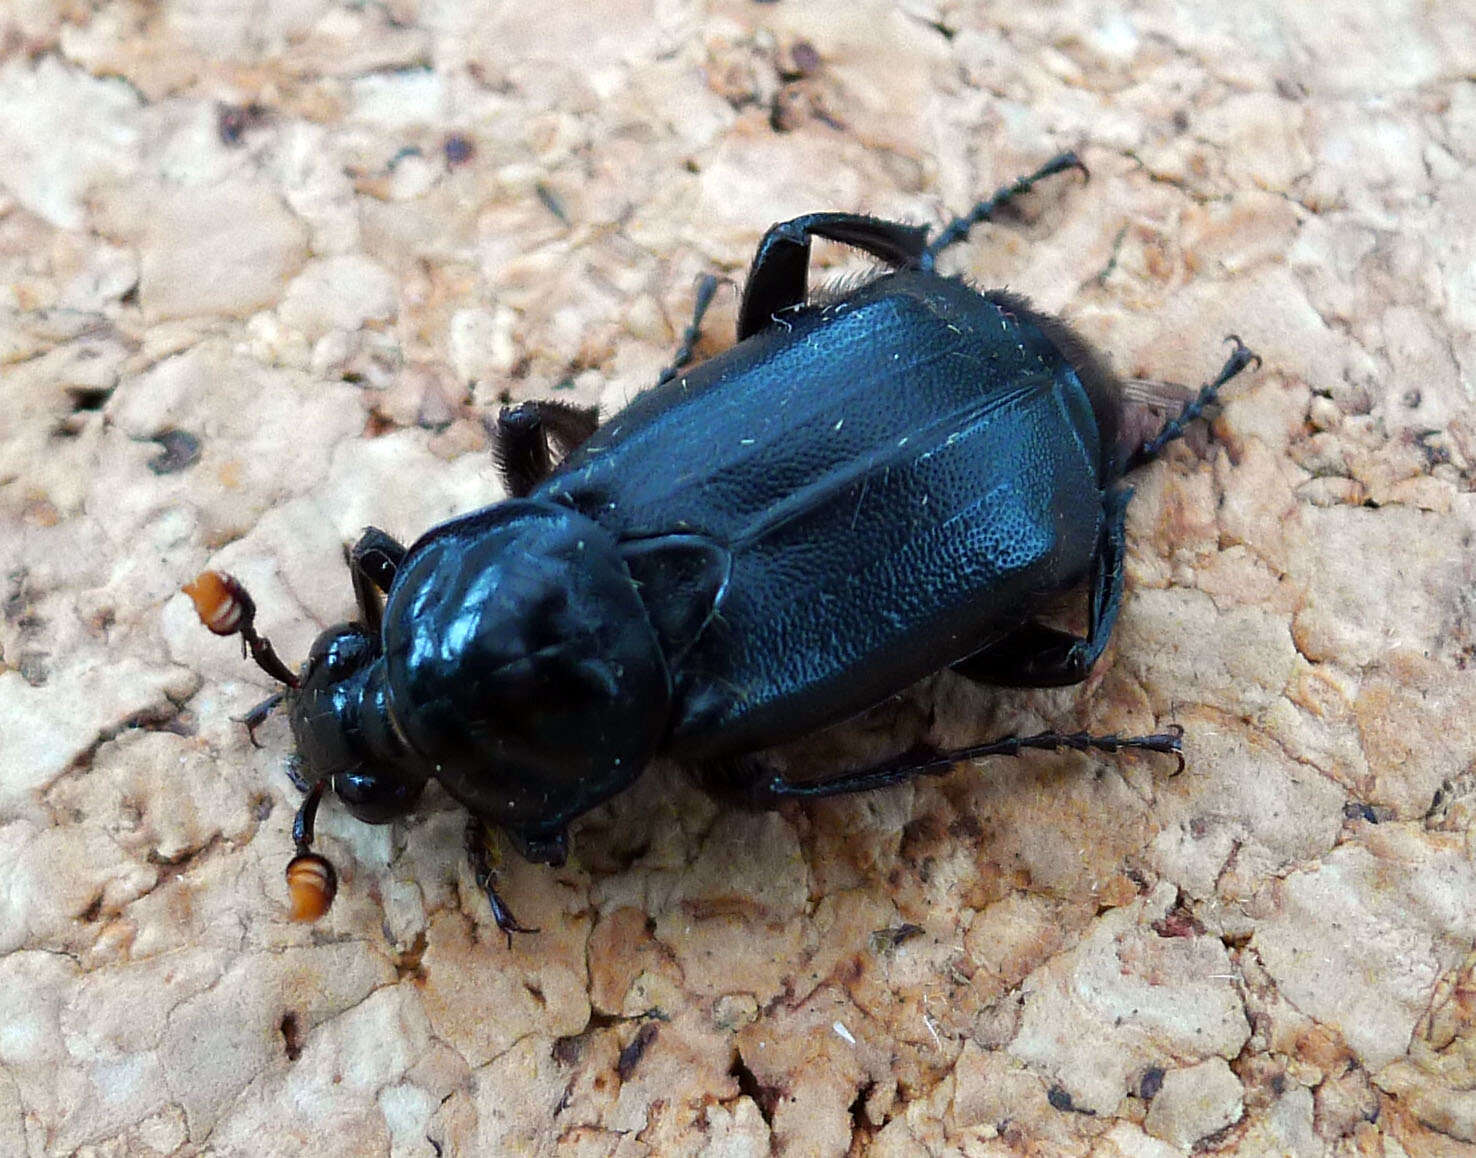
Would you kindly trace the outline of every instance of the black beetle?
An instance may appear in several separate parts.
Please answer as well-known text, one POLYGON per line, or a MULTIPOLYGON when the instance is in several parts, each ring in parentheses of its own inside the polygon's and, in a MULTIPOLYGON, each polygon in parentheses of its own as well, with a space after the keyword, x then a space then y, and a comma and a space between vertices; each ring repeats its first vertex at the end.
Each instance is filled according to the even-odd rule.
POLYGON ((309 851, 317 803, 329 784, 358 819, 379 824, 412 810, 427 779, 436 778, 471 812, 467 843, 476 876, 503 931, 524 931, 491 887, 486 825, 502 827, 526 859, 556 865, 565 859, 568 822, 630 785, 654 756, 669 756, 694 769, 705 788, 753 806, 873 789, 981 756, 1056 747, 1179 752, 1178 731, 1131 738, 1050 732, 943 751, 921 745, 876 766, 797 783, 773 772, 758 752, 849 718, 946 666, 988 684, 1047 688, 1083 681, 1108 642, 1123 595, 1125 472, 1156 457, 1255 356, 1239 340, 1219 375, 1151 440, 1133 445, 1123 433, 1122 385, 1068 326, 1008 292, 982 292, 933 270, 937 254, 1045 176, 1084 166, 1069 152, 993 195, 928 242, 926 229, 848 213, 817 213, 772 226, 758 246, 741 302, 736 346, 687 371, 715 280, 706 278, 677 359, 658 384, 600 427, 593 410, 537 401, 504 409, 495 436, 510 499, 434 527, 408 549, 371 527, 348 556, 360 618, 320 634, 299 678, 254 630, 252 602, 236 581, 210 572, 189 589, 213 631, 241 634, 259 664, 288 687, 247 717, 252 726, 286 700, 307 793, 294 827, 298 854, 289 870, 301 915, 316 916, 332 902, 333 869, 309 851), (829 299, 810 300, 806 278, 813 236, 849 244, 882 261, 886 271, 829 299), (1035 622, 1048 598, 1086 582, 1090 623, 1083 639, 1035 622), (550 440, 567 455, 554 467, 550 440))

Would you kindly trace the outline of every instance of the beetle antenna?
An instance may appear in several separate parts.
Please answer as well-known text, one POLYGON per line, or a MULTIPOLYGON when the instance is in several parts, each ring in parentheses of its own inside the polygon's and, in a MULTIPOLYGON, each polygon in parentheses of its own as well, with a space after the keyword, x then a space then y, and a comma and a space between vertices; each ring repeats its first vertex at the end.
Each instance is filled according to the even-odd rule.
POLYGON ((295 816, 292 831, 296 854, 287 865, 285 872, 291 903, 291 915, 294 920, 309 922, 318 920, 327 913, 336 894, 337 884, 336 870, 328 859, 311 851, 316 815, 320 801, 328 785, 328 780, 318 780, 308 791, 295 816))
POLYGON ((243 654, 248 654, 261 669, 274 679, 293 689, 300 687, 300 681, 275 652, 268 640, 255 631, 254 624, 255 604, 243 585, 231 575, 217 571, 204 571, 180 590, 192 599, 198 618, 212 633, 226 637, 239 634, 243 642, 243 654))

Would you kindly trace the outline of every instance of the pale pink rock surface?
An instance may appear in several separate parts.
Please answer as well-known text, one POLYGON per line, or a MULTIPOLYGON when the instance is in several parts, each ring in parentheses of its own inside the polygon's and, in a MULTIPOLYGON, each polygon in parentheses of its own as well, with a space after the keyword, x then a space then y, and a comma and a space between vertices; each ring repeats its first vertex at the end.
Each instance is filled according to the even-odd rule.
MULTIPOLYGON (((1476 15, 1459 5, 1303 3, 1006 6, 914 0, 573 4, 300 2, 24 3, 0 14, 0 1153, 11 1154, 1084 1154, 1461 1154, 1476 1144, 1476 668, 1476 404, 1476 87, 1476 15), (556 872, 504 857, 502 887, 537 934, 505 948, 461 858, 459 811, 435 789, 412 821, 371 830, 326 805, 318 842, 342 877, 338 902, 319 926, 290 924, 282 879, 296 794, 284 772, 289 730, 274 719, 254 749, 233 719, 271 690, 234 644, 207 635, 176 588, 206 565, 234 571, 256 595, 262 628, 291 661, 352 606, 340 548, 371 521, 404 538, 500 496, 482 422, 504 400, 549 395, 615 409, 654 380, 687 321, 695 276, 714 270, 740 283, 757 237, 772 221, 815 209, 860 210, 936 223, 1064 147, 1080 148, 1093 180, 1061 179, 949 256, 950 268, 1064 311, 1128 376, 1195 384, 1215 370, 1234 331, 1265 358, 1234 385, 1214 423, 1135 478, 1126 600, 1114 646, 1082 689, 994 692, 942 675, 875 716, 786 754, 802 770, 873 758, 927 731, 945 745, 1052 726, 1133 733, 1181 723, 1188 763, 1037 754, 874 795, 755 816, 721 810, 667 765, 575 827, 572 862, 556 872)), ((730 340, 736 294, 722 289, 702 352, 730 340)), ((825 246, 816 257, 833 274, 862 266, 825 246)))

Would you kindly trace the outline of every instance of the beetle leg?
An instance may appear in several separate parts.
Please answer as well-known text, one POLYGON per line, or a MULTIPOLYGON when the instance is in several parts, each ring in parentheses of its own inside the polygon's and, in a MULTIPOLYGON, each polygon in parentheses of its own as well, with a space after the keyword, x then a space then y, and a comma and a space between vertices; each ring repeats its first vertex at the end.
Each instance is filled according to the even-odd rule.
POLYGON ((947 775, 957 764, 993 756, 1015 756, 1028 749, 1118 752, 1128 749, 1172 754, 1178 758, 1178 771, 1182 771, 1184 764, 1181 747, 1182 729, 1176 727, 1167 732, 1126 738, 1113 734, 1096 736, 1083 732, 1068 733, 1046 732, 1023 737, 1010 736, 991 742, 945 751, 926 744, 917 744, 897 757, 868 767, 810 781, 794 782, 768 768, 759 757, 749 756, 711 764, 699 770, 699 783, 713 795, 753 807, 773 807, 786 800, 813 799, 863 792, 898 785, 921 775, 947 775))
POLYGON ((1225 340, 1234 343, 1234 349, 1215 380, 1201 388, 1197 396, 1176 416, 1166 422, 1158 434, 1135 451, 1130 458, 1125 469, 1130 470, 1157 457, 1167 444, 1183 436, 1188 425, 1200 417, 1205 409, 1216 402, 1219 390, 1253 362, 1259 367, 1262 359, 1246 346, 1237 335, 1231 334, 1225 340))
POLYGON ((950 246, 967 238, 972 227, 992 217, 995 211, 1027 192, 1037 183, 1046 178, 1069 169, 1076 169, 1089 178, 1088 170, 1073 151, 1060 154, 1033 173, 997 190, 990 198, 979 203, 967 213, 954 219, 945 226, 934 241, 926 246, 920 262, 923 269, 931 270, 938 254, 950 246))
POLYGON ((487 897, 497 927, 506 935, 509 950, 512 948, 512 933, 537 933, 540 929, 523 926, 519 923, 497 893, 494 885, 492 860, 487 841, 488 834, 484 822, 474 814, 468 818, 465 834, 465 845, 476 884, 487 897))
POLYGON ((523 498, 549 475, 553 469, 550 436, 566 454, 582 443, 598 428, 598 409, 545 400, 525 402, 502 408, 492 432, 494 458, 511 498, 523 498))
POLYGON ((802 304, 806 301, 811 237, 818 236, 858 248, 895 268, 916 266, 925 258, 927 229, 856 214, 823 211, 773 225, 761 239, 748 273, 738 318, 738 337, 741 341, 769 327, 776 314, 802 304))
POLYGON ((663 370, 658 379, 657 385, 662 384, 674 378, 693 358, 696 344, 701 338, 701 327, 702 321, 714 297, 719 281, 718 277, 707 273, 698 280, 692 320, 683 333, 681 343, 670 366, 663 370))
POLYGON ((999 686, 1032 687, 1056 687, 1079 683, 1087 677, 1110 639, 1122 601, 1126 547, 1125 516, 1132 489, 1121 486, 1106 493, 1104 523, 1092 573, 1088 633, 1085 639, 1030 621, 975 655, 954 664, 952 669, 973 680, 999 686))
POLYGON ((1069 686, 1084 681, 1091 667, 1080 662, 1081 648, 1087 643, 1081 637, 1031 621, 1026 623, 977 653, 953 664, 952 670, 970 680, 997 687, 1042 688, 1069 686))
POLYGON ((388 594, 397 570, 406 553, 406 548, 382 530, 369 525, 349 553, 347 557, 361 623, 370 634, 377 634, 380 628, 382 608, 379 594, 388 594))

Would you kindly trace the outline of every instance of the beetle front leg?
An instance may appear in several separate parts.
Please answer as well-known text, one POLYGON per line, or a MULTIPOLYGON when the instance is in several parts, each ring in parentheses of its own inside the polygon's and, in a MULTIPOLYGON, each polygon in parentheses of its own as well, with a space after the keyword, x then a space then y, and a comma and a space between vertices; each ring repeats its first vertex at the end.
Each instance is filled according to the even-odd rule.
POLYGON ((1066 686, 1084 681, 1110 641, 1123 597, 1126 546, 1124 517, 1133 489, 1121 487, 1108 492, 1105 500, 1104 523, 1092 571, 1088 634, 1085 639, 1030 621, 980 652, 954 664, 952 669, 972 680, 992 685, 1037 688, 1066 686))
POLYGON ((248 737, 253 747, 262 748, 254 733, 285 700, 284 692, 277 692, 258 703, 240 717, 233 717, 233 721, 243 724, 248 732, 248 737))
POLYGON ((494 458, 511 498, 523 498, 552 473, 553 463, 550 438, 557 442, 564 454, 575 449, 592 435, 598 426, 598 412, 596 407, 579 407, 564 403, 544 400, 525 402, 502 408, 492 433, 494 458))
POLYGON ((738 340, 743 340, 769 327, 778 313, 806 302, 811 238, 817 236, 858 248, 897 269, 918 264, 926 251, 926 229, 851 213, 826 212, 810 214, 771 226, 761 240, 749 271, 739 311, 738 340))
POLYGON ((378 634, 382 610, 379 594, 388 594, 399 566, 406 553, 406 548, 382 530, 369 525, 349 553, 347 558, 361 623, 372 634, 378 634))
POLYGON ((487 827, 479 817, 472 815, 468 819, 465 835, 465 846, 476 883, 486 896, 497 926, 506 936, 509 950, 512 948, 512 933, 537 933, 540 929, 523 926, 519 923, 497 893, 492 880, 494 871, 488 843, 487 827))

